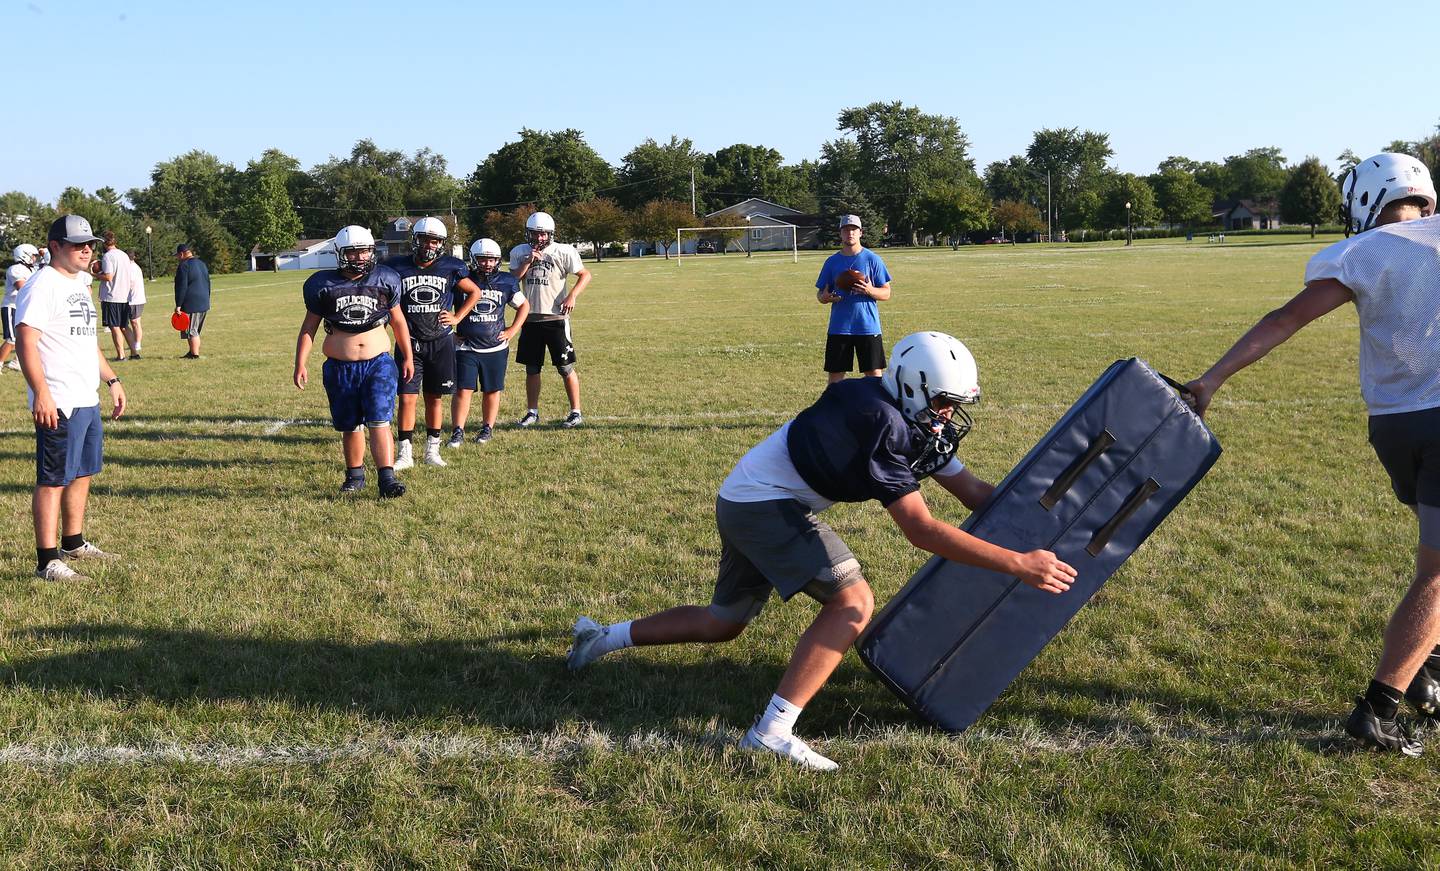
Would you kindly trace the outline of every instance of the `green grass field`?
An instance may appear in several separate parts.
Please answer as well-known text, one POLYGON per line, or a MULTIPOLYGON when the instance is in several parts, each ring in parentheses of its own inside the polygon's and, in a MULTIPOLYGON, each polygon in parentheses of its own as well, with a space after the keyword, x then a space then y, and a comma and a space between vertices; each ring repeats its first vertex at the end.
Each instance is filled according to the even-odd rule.
MULTIPOLYGON (((566 409, 558 378, 546 372, 541 427, 449 453, 450 467, 403 472, 411 493, 394 501, 338 496, 342 468, 314 358, 310 390, 289 384, 303 274, 221 276, 200 362, 177 360, 184 347, 165 326, 167 285, 152 286, 146 360, 121 364, 132 412, 107 429, 106 470, 96 478, 87 533, 126 558, 75 587, 32 580, 33 436, 18 375, 0 377, 0 513, 7 531, 0 553, 0 863, 8 867, 768 867, 801 868, 1440 867, 1437 763, 1350 753, 1338 724, 1371 674, 1384 621, 1410 578, 1415 522, 1394 499, 1366 441, 1353 309, 1330 315, 1222 390, 1208 417, 1226 452, 1214 470, 976 726, 956 739, 920 723, 851 655, 800 720, 799 732, 844 766, 837 775, 813 775, 732 747, 766 700, 814 606, 803 598, 772 606, 731 645, 623 651, 574 678, 563 667, 569 626, 580 612, 606 622, 709 596, 718 549, 711 516, 715 490, 738 456, 818 394, 827 311, 813 301, 817 256, 604 262, 575 316, 587 425, 571 432, 553 426, 566 409)), ((883 251, 895 279, 895 299, 880 306, 889 343, 920 327, 952 332, 976 353, 986 396, 961 454, 980 475, 998 481, 1112 360, 1136 354, 1181 381, 1197 374, 1260 315, 1292 295, 1316 242, 1288 241, 883 251)), ((838 506, 825 517, 852 545, 883 603, 923 562, 877 505, 838 506)), ((522 411, 523 374, 512 368, 502 423, 522 411)), ((935 513, 959 523, 964 509, 927 483, 935 513)))

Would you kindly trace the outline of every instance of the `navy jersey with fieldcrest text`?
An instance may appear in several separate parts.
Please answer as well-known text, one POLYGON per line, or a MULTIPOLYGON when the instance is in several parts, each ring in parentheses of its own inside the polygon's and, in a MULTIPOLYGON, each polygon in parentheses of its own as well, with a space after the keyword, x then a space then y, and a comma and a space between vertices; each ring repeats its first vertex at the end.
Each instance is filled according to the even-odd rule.
POLYGON ((412 340, 421 341, 437 339, 452 333, 454 328, 439 323, 440 314, 453 308, 456 286, 461 279, 469 277, 468 266, 457 257, 442 254, 433 264, 423 268, 416 265, 411 254, 386 259, 382 264, 394 270, 400 275, 402 292, 400 300, 412 340))
POLYGON ((318 271, 307 278, 303 286, 303 297, 307 311, 320 316, 328 328, 349 333, 363 333, 389 323, 391 308, 400 300, 401 280, 397 273, 380 264, 367 275, 356 279, 347 278, 335 269, 318 271))
POLYGON ((919 489, 919 482, 910 465, 924 452, 929 439, 905 419, 877 376, 843 380, 829 386, 816 402, 796 417, 788 429, 786 447, 796 471, 816 493, 835 502, 861 502, 874 499, 886 506, 919 489))
MULTIPOLYGON (((508 305, 519 305, 513 301, 517 293, 522 293, 517 279, 508 272, 495 271, 486 276, 470 275, 480 290, 480 298, 467 316, 458 325, 457 330, 466 345, 477 349, 492 348, 500 344, 499 335, 506 327, 505 312, 508 305)), ((458 298, 454 303, 458 310, 460 302, 458 298)))

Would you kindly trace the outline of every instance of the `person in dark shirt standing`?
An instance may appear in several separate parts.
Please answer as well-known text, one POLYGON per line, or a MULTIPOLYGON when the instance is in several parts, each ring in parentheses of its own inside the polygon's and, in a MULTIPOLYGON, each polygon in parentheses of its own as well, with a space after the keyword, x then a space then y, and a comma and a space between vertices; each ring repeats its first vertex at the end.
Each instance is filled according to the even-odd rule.
POLYGON ((176 255, 179 260, 174 280, 176 312, 185 312, 189 317, 189 326, 180 334, 188 343, 188 350, 182 359, 199 359, 200 353, 202 328, 210 307, 210 278, 207 265, 194 255, 190 245, 183 243, 177 246, 176 255))
POLYGON ((773 589, 787 600, 800 591, 821 603, 820 611, 795 648, 785 674, 765 710, 741 741, 741 748, 772 752, 816 771, 839 768, 792 733, 800 711, 821 688, 870 619, 874 606, 872 593, 850 548, 815 514, 837 502, 879 501, 912 544, 947 559, 1001 571, 1043 591, 1063 593, 1077 572, 1048 549, 1020 553, 996 546, 932 517, 920 490, 920 479, 930 476, 971 510, 981 507, 995 489, 954 458, 957 445, 971 427, 963 406, 978 402, 980 393, 974 359, 962 343, 946 334, 922 331, 898 342, 883 376, 843 380, 829 386, 817 402, 746 453, 720 488, 715 516, 722 546, 715 591, 709 606, 684 605, 638 620, 601 626, 583 615, 575 624, 566 664, 575 672, 606 653, 626 647, 687 642, 717 643, 735 639, 762 609, 773 589))
POLYGON ((389 258, 384 265, 398 272, 403 288, 400 302, 409 330, 415 373, 399 386, 399 441, 395 466, 398 471, 414 466, 412 438, 416 420, 417 395, 424 392, 427 441, 424 462, 428 465, 447 466, 440 454, 443 398, 454 393, 456 373, 455 325, 467 317, 479 298, 479 288, 471 281, 465 261, 443 252, 449 230, 439 218, 426 217, 416 221, 412 229, 412 254, 389 258), (465 296, 464 302, 454 304, 457 291, 465 296))
POLYGON ((393 441, 390 427, 400 378, 409 379, 413 373, 408 330, 399 306, 400 277, 392 270, 374 263, 374 237, 367 228, 354 225, 342 228, 334 239, 338 268, 316 272, 305 281, 303 295, 307 312, 297 338, 293 383, 302 391, 308 382, 307 360, 318 327, 325 325, 323 378, 334 428, 341 433, 347 475, 339 490, 343 493, 357 492, 365 486, 363 425, 368 432, 372 456, 377 469, 381 498, 402 496, 406 488, 395 478, 393 441), (394 331, 397 360, 388 353, 389 341, 385 328, 387 322, 394 331))

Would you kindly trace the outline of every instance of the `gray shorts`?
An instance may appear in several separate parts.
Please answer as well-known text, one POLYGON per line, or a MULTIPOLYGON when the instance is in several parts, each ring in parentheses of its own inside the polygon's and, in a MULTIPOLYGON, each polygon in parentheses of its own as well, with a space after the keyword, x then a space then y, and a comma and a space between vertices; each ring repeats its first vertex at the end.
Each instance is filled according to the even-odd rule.
POLYGON ((145 303, 136 304, 131 303, 129 306, 129 313, 131 322, 142 319, 145 303))
POLYGON ((189 312, 190 322, 188 329, 181 331, 180 335, 182 339, 186 339, 198 337, 201 333, 206 316, 208 312, 189 312))
POLYGON ((734 502, 721 498, 716 502, 716 520, 722 544, 715 591, 709 609, 713 615, 730 622, 748 623, 760 612, 774 589, 785 601, 801 591, 824 604, 840 591, 864 579, 857 560, 839 536, 804 505, 792 499, 747 503, 734 502))

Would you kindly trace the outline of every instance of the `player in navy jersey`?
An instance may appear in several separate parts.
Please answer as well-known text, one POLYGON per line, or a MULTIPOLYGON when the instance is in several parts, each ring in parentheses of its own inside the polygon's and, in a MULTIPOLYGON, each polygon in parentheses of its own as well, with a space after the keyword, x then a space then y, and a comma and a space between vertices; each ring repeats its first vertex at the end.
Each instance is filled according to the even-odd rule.
POLYGON ((948 335, 928 332, 909 335, 896 345, 884 376, 844 380, 829 386, 819 400, 746 454, 720 487, 715 514, 722 547, 714 595, 709 606, 684 605, 641 619, 602 627, 586 616, 576 622, 567 662, 576 671, 608 652, 635 645, 726 642, 740 635, 775 590, 786 600, 801 591, 821 603, 819 614, 799 640, 783 678, 761 717, 742 739, 741 747, 772 752, 815 770, 838 768, 792 733, 799 712, 821 688, 870 619, 874 598, 855 557, 835 532, 815 515, 836 502, 879 501, 913 545, 951 560, 1001 571, 1041 590, 1059 594, 1069 588, 1076 571, 1047 549, 1020 553, 993 545, 932 517, 920 490, 920 479, 930 476, 973 511, 986 503, 995 487, 974 475, 954 455, 959 442, 971 427, 964 406, 979 401, 979 386, 973 358, 963 344, 948 335))
POLYGON ((497 241, 484 237, 471 244, 470 276, 479 289, 479 300, 456 328, 459 342, 456 352, 457 388, 452 401, 452 433, 447 447, 456 448, 462 445, 472 396, 477 388, 482 392, 481 411, 482 423, 475 437, 476 444, 484 444, 491 439, 498 414, 508 359, 509 342, 525 323, 529 312, 529 303, 515 276, 499 270, 501 251, 497 241), (505 309, 512 306, 517 312, 508 329, 505 324, 505 309))
POLYGON ((399 273, 402 288, 401 307, 407 324, 415 363, 413 375, 401 384, 399 394, 399 443, 395 468, 404 469, 414 465, 411 442, 415 425, 417 394, 424 392, 427 443, 424 461, 427 465, 446 466, 440 454, 443 397, 455 392, 455 325, 466 317, 479 299, 478 288, 470 278, 466 264, 458 258, 442 253, 449 231, 439 218, 426 217, 416 221, 412 229, 412 254, 390 258, 383 264, 399 273), (456 305, 456 293, 464 294, 464 299, 456 305))
POLYGON ((360 426, 368 430, 371 450, 380 480, 380 496, 387 498, 402 496, 406 488, 395 478, 393 441, 390 428, 399 378, 413 375, 409 336, 399 304, 400 278, 392 269, 374 264, 374 236, 364 227, 346 226, 335 237, 338 268, 316 272, 307 279, 302 289, 306 311, 297 340, 293 382, 302 391, 308 382, 307 360, 318 327, 325 324, 323 381, 328 395, 333 427, 342 434, 342 449, 347 471, 341 492, 359 492, 365 485, 364 461, 365 439, 360 426), (388 349, 387 323, 394 330, 396 354, 402 362, 398 368, 388 349))

